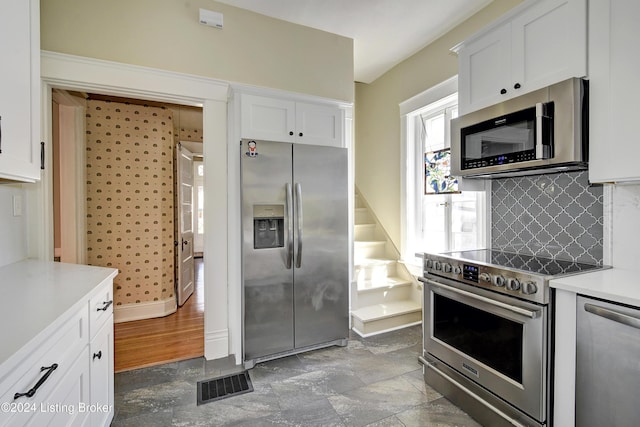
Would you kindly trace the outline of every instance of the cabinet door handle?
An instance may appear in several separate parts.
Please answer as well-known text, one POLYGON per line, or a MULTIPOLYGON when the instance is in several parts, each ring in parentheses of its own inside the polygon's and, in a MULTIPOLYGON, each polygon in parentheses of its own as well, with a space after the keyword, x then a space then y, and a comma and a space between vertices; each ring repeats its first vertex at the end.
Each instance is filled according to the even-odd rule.
POLYGON ((516 83, 514 86, 514 89, 519 89, 521 88, 521 84, 520 83, 516 83))
POLYGON ((294 134, 293 130, 292 132, 291 130, 289 133, 290 136, 293 136, 294 134))
POLYGON ((97 308, 97 311, 106 311, 111 304, 112 306, 113 300, 109 300, 111 301, 103 302, 104 306, 100 308, 97 308))
POLYGON ((102 356, 102 354, 101 350, 99 351, 98 352, 93 354, 93 356, 92 360, 95 360, 96 358, 100 360, 102 356))
POLYGON ((45 168, 45 143, 43 142, 41 142, 41 170, 44 170, 45 168))
POLYGON ((507 93, 507 90, 504 88, 500 90, 500 94, 504 94, 503 95, 507 93))
POLYGON ((39 387, 47 380, 54 370, 58 368, 58 364, 54 362, 54 364, 48 367, 41 367, 40 372, 47 371, 38 381, 33 388, 24 393, 14 393, 14 400, 19 398, 25 396, 29 398, 33 397, 36 393, 39 387))
POLYGON ((299 134, 299 137, 302 137, 303 135, 303 134, 301 131, 299 134))

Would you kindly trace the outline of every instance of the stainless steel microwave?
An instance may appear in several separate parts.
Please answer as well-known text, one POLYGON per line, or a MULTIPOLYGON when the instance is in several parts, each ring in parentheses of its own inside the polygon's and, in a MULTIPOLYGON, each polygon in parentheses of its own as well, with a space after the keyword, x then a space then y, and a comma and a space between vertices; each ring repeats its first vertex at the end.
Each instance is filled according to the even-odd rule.
POLYGON ((573 78, 471 113, 452 120, 451 125, 451 174, 455 176, 485 178, 527 175, 586 169, 588 160, 588 81, 581 79, 573 78))

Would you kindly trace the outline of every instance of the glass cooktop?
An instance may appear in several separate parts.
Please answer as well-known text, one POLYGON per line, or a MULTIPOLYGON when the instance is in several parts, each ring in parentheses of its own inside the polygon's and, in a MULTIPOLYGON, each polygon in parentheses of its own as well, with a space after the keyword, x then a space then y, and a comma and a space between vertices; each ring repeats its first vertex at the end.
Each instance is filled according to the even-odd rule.
POLYGON ((475 262, 496 267, 505 267, 547 276, 555 276, 599 269, 604 268, 594 264, 580 263, 529 255, 513 253, 489 249, 481 249, 479 250, 471 250, 451 252, 440 254, 446 256, 458 259, 462 261, 475 262))

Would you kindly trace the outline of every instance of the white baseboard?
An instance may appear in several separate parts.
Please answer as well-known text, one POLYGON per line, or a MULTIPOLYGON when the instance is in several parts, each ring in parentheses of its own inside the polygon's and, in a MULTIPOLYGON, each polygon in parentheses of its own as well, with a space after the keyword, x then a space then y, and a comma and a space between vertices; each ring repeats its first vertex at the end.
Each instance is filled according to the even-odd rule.
POLYGON ((229 356, 229 334, 228 329, 223 329, 217 331, 205 332, 205 346, 204 355, 206 360, 213 360, 229 356))
POLYGON ((133 304, 119 305, 114 307, 114 323, 118 323, 152 318, 163 317, 173 313, 177 310, 177 305, 174 297, 165 300, 133 304))

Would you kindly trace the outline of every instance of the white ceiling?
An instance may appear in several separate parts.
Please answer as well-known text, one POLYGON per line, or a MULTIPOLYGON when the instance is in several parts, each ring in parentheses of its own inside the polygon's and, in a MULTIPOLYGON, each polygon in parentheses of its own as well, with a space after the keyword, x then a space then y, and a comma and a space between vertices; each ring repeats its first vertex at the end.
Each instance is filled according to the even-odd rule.
POLYGON ((354 42, 354 79, 359 82, 370 83, 396 65, 412 55, 491 2, 493 0, 216 0, 222 3, 249 10, 272 17, 352 38, 354 42))

